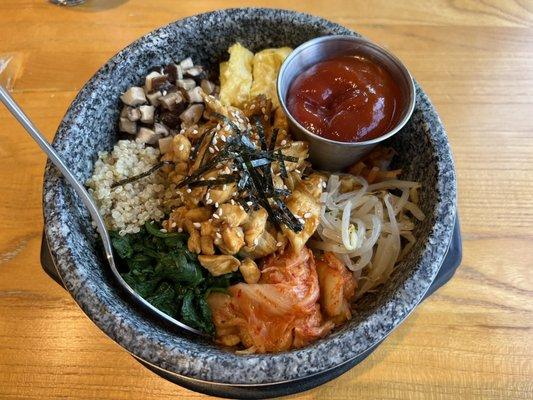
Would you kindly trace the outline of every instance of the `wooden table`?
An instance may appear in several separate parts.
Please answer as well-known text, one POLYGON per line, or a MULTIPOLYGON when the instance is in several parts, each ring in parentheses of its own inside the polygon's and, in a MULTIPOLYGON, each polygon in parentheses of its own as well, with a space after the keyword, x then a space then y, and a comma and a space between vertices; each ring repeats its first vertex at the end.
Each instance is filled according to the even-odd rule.
MULTIPOLYGON (((467 0, 393 1, 307 0, 300 10, 320 15, 354 29, 392 50, 404 61, 433 100, 447 128, 456 161, 459 184, 459 204, 464 244, 464 262, 453 280, 422 305, 366 361, 333 382, 295 397, 308 399, 383 398, 437 399, 480 398, 533 398, 533 3, 529 1, 467 0)), ((0 399, 155 399, 198 398, 203 396, 174 385, 147 371, 93 325, 66 292, 48 278, 40 268, 39 251, 42 228, 41 191, 45 158, 4 108, 0 107, 0 399)), ((43 0, 0 0, 0 58, 9 52, 13 57, 14 95, 50 140, 68 106, 85 81, 114 53, 140 36, 175 19, 213 9, 243 5, 240 1, 172 0, 88 0, 85 6, 70 9, 54 6, 43 0)), ((284 0, 248 2, 254 6, 286 7, 284 0)))

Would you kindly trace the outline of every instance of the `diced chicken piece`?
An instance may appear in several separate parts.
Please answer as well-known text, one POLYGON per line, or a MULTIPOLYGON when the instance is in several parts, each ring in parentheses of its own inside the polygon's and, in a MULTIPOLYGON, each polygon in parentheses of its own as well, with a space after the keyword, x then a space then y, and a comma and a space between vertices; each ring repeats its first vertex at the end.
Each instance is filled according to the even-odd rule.
POLYGON ((123 132, 131 134, 136 134, 137 132, 137 123, 133 122, 128 119, 124 117, 121 117, 119 123, 119 128, 120 132, 123 132))
POLYGON ((202 234, 200 244, 201 242, 201 253, 205 255, 214 255, 215 251, 213 239, 211 236, 203 236, 202 234))
MULTIPOLYGON (((295 141, 290 143, 281 150, 283 155, 288 156, 294 157, 298 158, 298 162, 294 162, 286 161, 285 163, 287 171, 292 171, 304 165, 305 161, 308 156, 308 143, 303 141, 295 141)), ((274 168, 274 172, 278 172, 280 167, 276 164, 274 168)))
POLYGON ((145 127, 141 127, 136 137, 136 141, 137 139, 143 143, 150 144, 156 144, 160 138, 160 136, 156 134, 153 130, 145 127))
POLYGON ((261 273, 256 263, 250 258, 245 258, 247 259, 243 260, 239 268, 240 271, 243 276, 246 283, 251 284, 256 284, 259 280, 261 276, 261 273))
POLYGON ((224 224, 221 230, 221 232, 223 243, 219 243, 218 246, 224 253, 233 255, 238 253, 240 249, 244 246, 244 234, 242 228, 238 227, 232 227, 228 225, 224 224))
POLYGON ((206 95, 211 95, 215 90, 215 84, 212 82, 206 79, 202 79, 200 85, 202 89, 206 95))
POLYGON ((240 250, 239 255, 253 259, 256 259, 264 257, 277 251, 280 247, 277 246, 278 242, 272 234, 265 230, 261 235, 254 240, 255 245, 251 246, 245 246, 240 250))
POLYGON ((210 198, 216 203, 222 204, 231 199, 236 188, 236 185, 233 183, 224 185, 220 187, 210 189, 210 198))
POLYGON ((154 119, 155 107, 151 105, 144 105, 139 107, 140 114, 140 118, 141 122, 148 124, 150 124, 154 123, 154 119))
POLYGON ((265 230, 268 214, 264 208, 260 208, 256 211, 251 212, 248 219, 244 225, 244 230, 246 245, 249 247, 254 247, 256 244, 256 240, 262 235, 265 230))
POLYGON ((230 255, 199 255, 198 259, 201 265, 205 268, 214 276, 219 276, 227 273, 234 272, 239 268, 240 263, 238 259, 230 255))
POLYGON ((120 97, 123 103, 128 105, 134 107, 141 105, 147 102, 144 90, 140 87, 131 87, 120 97))
POLYGON ((194 64, 191 57, 188 57, 186 58, 180 62, 180 66, 183 70, 184 71, 188 69, 193 67, 194 65, 194 64))
POLYGON ((287 199, 286 204, 293 214, 301 218, 304 224, 303 230, 299 232, 295 232, 285 226, 282 227, 283 232, 288 238, 293 248, 297 252, 301 250, 307 241, 314 233, 319 223, 320 205, 320 196, 322 192, 322 185, 324 178, 318 174, 313 174, 306 180, 302 180, 287 199))
POLYGON ((158 142, 158 146, 161 154, 165 154, 169 152, 172 148, 173 137, 165 137, 165 138, 159 139, 158 142))
POLYGON ((204 109, 204 108, 203 104, 191 104, 185 111, 181 113, 179 117, 183 122, 184 124, 189 125, 195 124, 199 121, 202 116, 204 109))
POLYGON ((177 135, 173 138, 173 142, 172 146, 174 154, 174 160, 177 161, 184 161, 182 162, 188 161, 192 145, 188 138, 184 135, 179 134, 181 135, 177 135))
POLYGON ((187 97, 190 103, 203 103, 203 91, 201 87, 197 86, 187 91, 187 97))
POLYGON ((176 86, 182 88, 187 91, 194 88, 196 86, 196 82, 192 79, 181 79, 176 81, 176 86))
POLYGON ((247 218, 248 216, 246 212, 240 205, 225 203, 226 204, 221 204, 217 212, 219 216, 220 221, 227 223, 229 226, 234 227, 240 226, 247 218))
POLYGON ((190 209, 185 212, 184 217, 188 220, 192 221, 193 223, 198 222, 203 222, 208 221, 212 214, 212 211, 210 207, 198 207, 196 208, 190 209))

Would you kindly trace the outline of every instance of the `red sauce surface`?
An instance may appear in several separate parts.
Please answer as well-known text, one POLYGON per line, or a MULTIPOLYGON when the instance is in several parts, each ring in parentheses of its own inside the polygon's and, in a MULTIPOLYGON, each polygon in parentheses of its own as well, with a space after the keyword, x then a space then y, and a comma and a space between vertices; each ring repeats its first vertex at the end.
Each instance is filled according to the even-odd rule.
POLYGON ((361 56, 343 56, 316 64, 298 76, 290 86, 287 97, 287 106, 290 113, 299 123, 312 132, 328 139, 345 142, 355 142, 373 139, 386 133, 398 123, 401 100, 400 90, 388 71, 372 61, 361 56))

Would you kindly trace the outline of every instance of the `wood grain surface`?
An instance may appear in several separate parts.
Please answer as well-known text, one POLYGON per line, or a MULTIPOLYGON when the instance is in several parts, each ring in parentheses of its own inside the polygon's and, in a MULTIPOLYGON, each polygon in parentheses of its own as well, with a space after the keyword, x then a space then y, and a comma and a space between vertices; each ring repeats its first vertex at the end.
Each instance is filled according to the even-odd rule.
MULTIPOLYGON (((312 0, 291 3, 272 0, 247 2, 246 6, 292 7, 342 23, 392 50, 402 59, 433 100, 447 128, 456 161, 464 251, 463 263, 453 280, 425 302, 366 361, 333 382, 293 398, 310 399, 466 399, 533 399, 533 1, 463 0, 389 1, 312 0)), ((206 397, 178 387, 147 371, 93 325, 68 294, 44 274, 39 263, 40 236, 42 231, 41 187, 45 158, 4 108, 0 108, 0 399, 181 399, 206 397)), ((242 1, 172 0, 88 0, 84 6, 63 9, 43 0, 0 0, 0 58, 12 57, 10 75, 14 80, 14 96, 50 140, 69 104, 85 81, 113 54, 143 34, 176 19, 213 9, 243 5, 242 1)))

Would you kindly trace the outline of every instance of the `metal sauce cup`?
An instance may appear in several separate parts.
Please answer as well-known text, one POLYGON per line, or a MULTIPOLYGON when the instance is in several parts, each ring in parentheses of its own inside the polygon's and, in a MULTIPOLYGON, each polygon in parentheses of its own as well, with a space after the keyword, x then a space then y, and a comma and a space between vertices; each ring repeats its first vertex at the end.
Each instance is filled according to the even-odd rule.
POLYGON ((360 37, 339 35, 319 37, 306 42, 295 49, 287 58, 282 65, 278 76, 277 89, 281 106, 288 117, 291 133, 299 140, 307 141, 310 146, 310 160, 316 168, 334 171, 339 171, 355 163, 379 143, 393 136, 407 123, 413 112, 415 103, 415 89, 414 82, 409 72, 399 59, 374 43, 360 37), (300 124, 289 112, 286 105, 287 94, 294 79, 306 70, 319 62, 346 55, 361 55, 386 69, 399 86, 403 100, 400 105, 400 116, 399 121, 395 127, 383 135, 372 140, 357 142, 343 142, 327 139, 312 133, 300 124))

